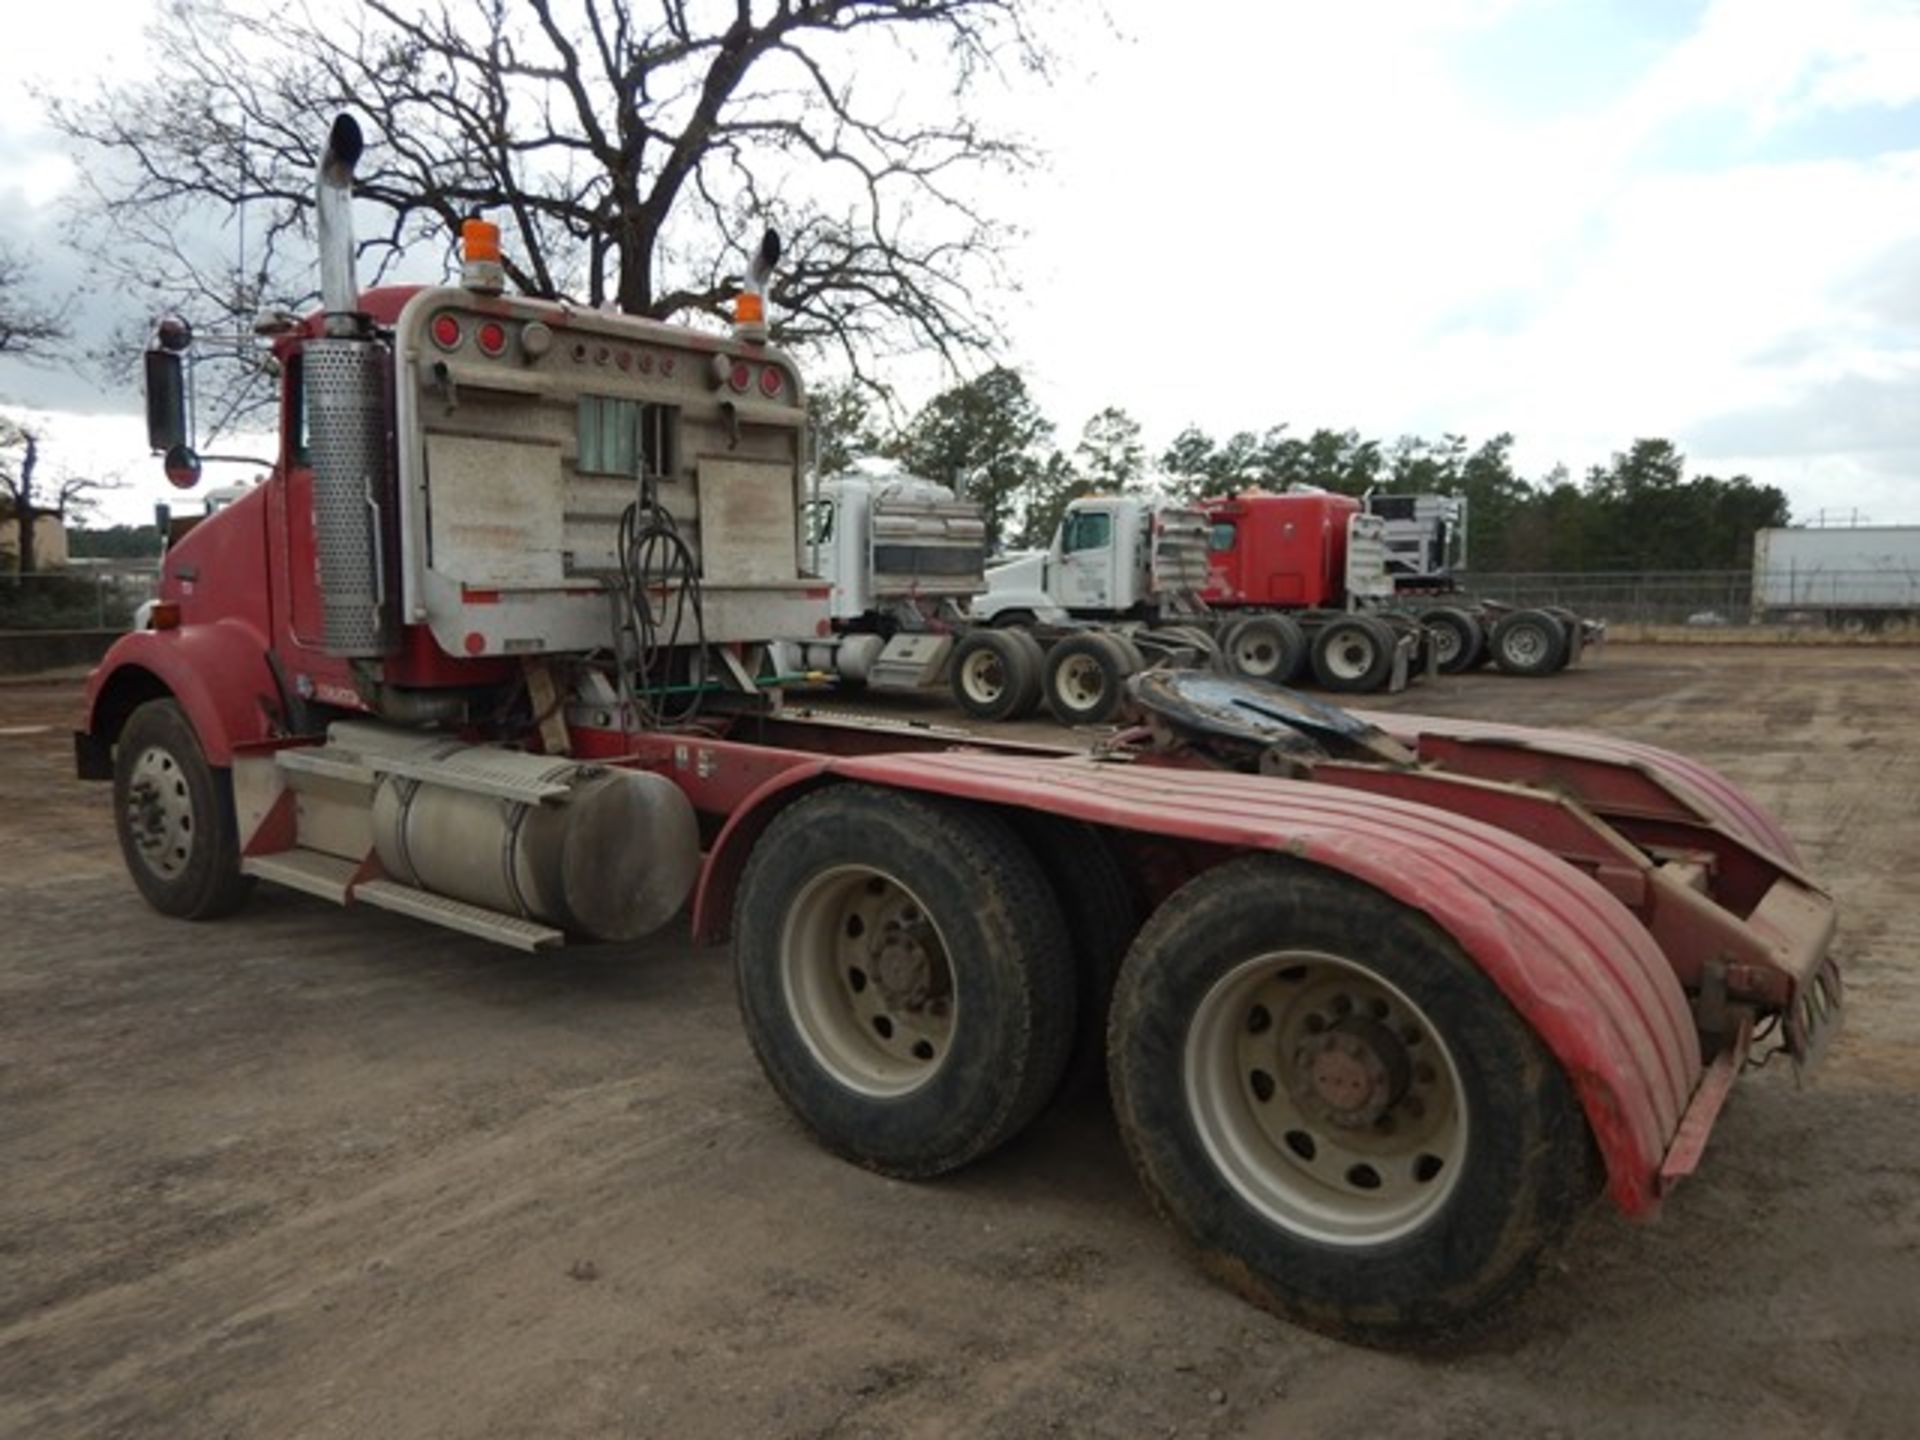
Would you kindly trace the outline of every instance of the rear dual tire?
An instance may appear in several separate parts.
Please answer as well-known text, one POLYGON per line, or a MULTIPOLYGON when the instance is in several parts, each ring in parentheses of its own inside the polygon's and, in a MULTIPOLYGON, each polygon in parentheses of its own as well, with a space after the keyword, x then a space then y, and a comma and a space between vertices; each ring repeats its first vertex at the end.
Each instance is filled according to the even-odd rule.
POLYGON ((1141 651, 1119 636, 1104 632, 1090 632, 1062 638, 1047 653, 1045 665, 1045 693, 1048 709, 1059 723, 1070 726, 1103 724, 1115 717, 1124 701, 1126 679, 1144 667, 1141 651))
POLYGON ((1038 641, 1027 631, 1016 629, 980 629, 969 632, 955 646, 950 663, 950 687, 956 704, 971 718, 993 722, 1023 719, 1034 713, 1041 701, 1045 658, 1038 641))
POLYGON ((1449 606, 1431 609, 1420 614, 1419 620, 1432 634, 1437 669, 1444 674, 1463 673, 1482 663, 1487 644, 1486 631, 1476 616, 1459 608, 1449 606))
POLYGON ((735 966, 742 1020, 772 1087, 826 1148, 856 1163, 902 1179, 934 1177, 978 1159, 1019 1133, 1059 1087, 1076 1036, 1075 955, 1061 908, 1021 836, 999 816, 958 804, 858 785, 837 785, 791 804, 755 845, 740 883, 733 921, 735 966))
POLYGON ((1494 662, 1505 674, 1535 678, 1555 673, 1568 665, 1572 644, 1567 626, 1553 614, 1543 609, 1516 610, 1502 617, 1494 627, 1490 641, 1494 662))
POLYGON ((1314 676, 1321 688, 1338 693, 1371 693, 1387 688, 1393 675, 1398 638, 1392 627, 1375 616, 1355 614, 1336 618, 1323 624, 1313 640, 1311 659, 1314 676))
POLYGON ((1223 638, 1221 647, 1229 670, 1236 675, 1283 686, 1292 684, 1309 665, 1311 647, 1299 623, 1285 614, 1250 616, 1231 625, 1223 638))
POLYGON ((1410 1343, 1457 1336, 1477 1327, 1524 1286, 1594 1195, 1598 1173, 1590 1136, 1563 1072, 1483 972, 1432 922, 1352 878, 1268 856, 1248 856, 1206 871, 1163 904, 1132 946, 1118 979, 1109 1019, 1110 1084, 1122 1137, 1137 1172, 1161 1213, 1192 1241, 1206 1269, 1253 1302, 1328 1333, 1370 1343, 1410 1343))

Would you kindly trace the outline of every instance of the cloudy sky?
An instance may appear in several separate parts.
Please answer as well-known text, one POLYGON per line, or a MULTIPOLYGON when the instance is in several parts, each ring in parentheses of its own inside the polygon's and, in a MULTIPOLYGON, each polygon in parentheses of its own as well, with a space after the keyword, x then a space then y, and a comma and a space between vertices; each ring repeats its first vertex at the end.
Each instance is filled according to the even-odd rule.
MULTIPOLYGON (((1347 4, 1108 0, 1113 28, 1068 19, 1059 30, 1070 63, 1053 91, 1008 101, 1008 117, 1053 153, 1048 174, 1005 195, 1003 209, 1031 231, 1016 260, 1026 291, 1012 311, 1015 354, 1068 437, 1100 405, 1122 404, 1140 419, 1155 450, 1190 421, 1217 433, 1272 425, 1356 427, 1366 434, 1514 431, 1523 472, 1586 467, 1643 434, 1675 437, 1700 469, 1743 471, 1786 488, 1798 516, 1856 508, 1878 523, 1920 522, 1920 0, 1413 0, 1347 4)), ((130 0, 79 0, 13 13, 0 59, 0 236, 31 248, 56 286, 83 280, 59 249, 54 212, 73 170, 22 91, 27 79, 64 90, 139 63, 138 31, 153 7, 130 0)), ((0 363, 0 397, 60 412, 56 430, 76 465, 122 470, 140 483, 117 508, 137 516, 156 494, 129 395, 99 394, 81 377, 0 363)))

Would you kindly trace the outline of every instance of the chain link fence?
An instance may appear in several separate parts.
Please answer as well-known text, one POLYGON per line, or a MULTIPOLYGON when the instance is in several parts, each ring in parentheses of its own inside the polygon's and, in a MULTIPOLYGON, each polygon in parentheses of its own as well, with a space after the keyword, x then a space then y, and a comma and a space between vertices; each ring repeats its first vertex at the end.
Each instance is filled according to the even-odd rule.
POLYGON ((158 561, 142 563, 116 562, 109 565, 74 564, 57 570, 22 575, 0 572, 0 631, 60 631, 125 629, 131 626, 137 608, 153 596, 158 578, 158 561))
POLYGON ((1667 572, 1521 572, 1462 576, 1463 590, 1480 598, 1520 606, 1563 606, 1588 617, 1626 625, 1715 627, 1761 625, 1849 631, 1913 628, 1920 623, 1920 572, 1826 570, 1775 584, 1755 606, 1753 572, 1745 569, 1667 572))
POLYGON ((1561 606, 1589 617, 1620 623, 1671 625, 1745 625, 1752 620, 1752 572, 1748 570, 1672 572, 1520 572, 1500 574, 1472 574, 1461 578, 1465 590, 1484 599, 1519 606, 1561 606))

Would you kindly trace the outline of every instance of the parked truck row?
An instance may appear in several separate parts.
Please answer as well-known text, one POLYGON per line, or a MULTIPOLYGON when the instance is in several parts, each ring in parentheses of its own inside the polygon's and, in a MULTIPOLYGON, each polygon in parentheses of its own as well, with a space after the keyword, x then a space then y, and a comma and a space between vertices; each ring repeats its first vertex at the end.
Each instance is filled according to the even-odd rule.
POLYGON ((1563 610, 1498 609, 1438 588, 1454 579, 1451 566, 1421 574, 1428 590, 1410 591, 1394 537, 1408 527, 1349 497, 1317 491, 1240 495, 1188 505, 1137 495, 1083 497, 1070 503, 1047 548, 988 564, 981 513, 946 487, 893 470, 829 476, 808 504, 810 563, 831 588, 834 635, 780 649, 779 663, 875 690, 918 691, 945 685, 965 713, 982 720, 1022 719, 1043 704, 1064 724, 1100 723, 1114 717, 1130 676, 1163 665, 1199 665, 1281 685, 1309 683, 1340 694, 1393 692, 1428 673, 1455 673, 1493 663, 1511 675, 1547 675, 1576 663, 1603 628, 1563 610))

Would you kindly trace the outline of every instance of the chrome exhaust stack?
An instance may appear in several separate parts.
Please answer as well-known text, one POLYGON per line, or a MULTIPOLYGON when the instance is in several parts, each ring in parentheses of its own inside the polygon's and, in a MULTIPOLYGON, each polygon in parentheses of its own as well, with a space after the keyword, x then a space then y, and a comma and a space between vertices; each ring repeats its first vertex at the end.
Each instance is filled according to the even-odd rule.
POLYGON ((321 601, 322 649, 335 656, 367 659, 388 653, 397 641, 396 608, 390 594, 385 548, 391 487, 387 473, 388 393, 392 359, 359 307, 351 217, 353 174, 364 148, 361 128, 349 114, 335 117, 316 175, 316 204, 324 335, 307 341, 302 352, 312 490, 315 561, 321 601))
POLYGON ((316 206, 321 295, 329 334, 353 333, 353 328, 335 325, 334 316, 355 316, 359 305, 351 208, 354 170, 365 148, 361 129, 352 116, 342 113, 335 118, 316 173, 316 206))

